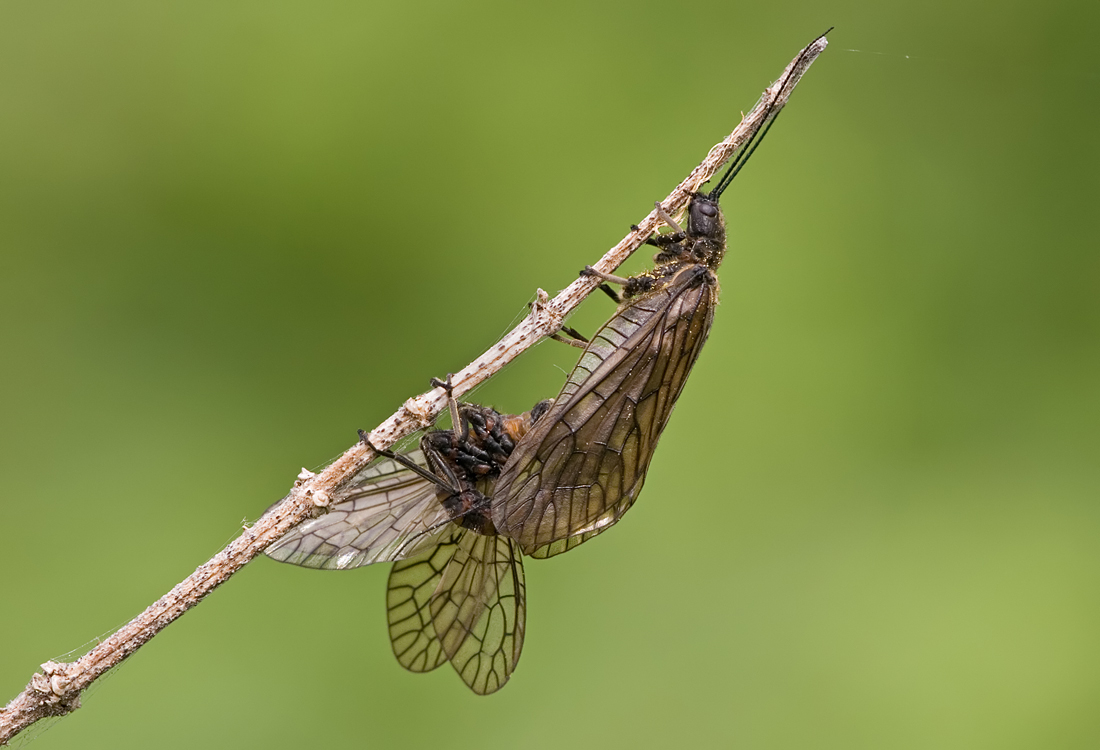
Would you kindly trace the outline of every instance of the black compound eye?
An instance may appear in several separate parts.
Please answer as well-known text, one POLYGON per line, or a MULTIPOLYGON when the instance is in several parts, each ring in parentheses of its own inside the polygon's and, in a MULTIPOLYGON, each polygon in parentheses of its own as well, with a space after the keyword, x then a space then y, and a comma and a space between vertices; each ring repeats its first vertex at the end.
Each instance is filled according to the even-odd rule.
POLYGON ((704 215, 708 217, 713 217, 717 215, 718 211, 714 205, 704 203, 699 206, 699 211, 704 215))

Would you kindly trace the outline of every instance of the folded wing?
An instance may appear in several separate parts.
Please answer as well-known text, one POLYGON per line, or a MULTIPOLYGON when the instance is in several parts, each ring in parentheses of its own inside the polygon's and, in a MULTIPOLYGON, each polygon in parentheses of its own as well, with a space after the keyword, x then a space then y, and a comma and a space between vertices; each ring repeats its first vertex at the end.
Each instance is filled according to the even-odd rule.
MULTIPOLYGON (((417 554, 437 541, 450 516, 438 500, 439 487, 391 459, 382 459, 371 464, 335 493, 328 513, 302 523, 283 536, 264 552, 273 559, 310 568, 347 569, 375 563, 397 560, 417 554)), ((406 455, 421 465, 427 466, 423 453, 418 450, 406 455)))
POLYGON ((449 660, 464 682, 477 694, 493 693, 505 684, 516 667, 522 648, 525 624, 525 587, 521 556, 515 542, 502 536, 485 536, 452 525, 436 547, 415 558, 397 562, 391 570, 387 595, 387 604, 391 642, 399 662, 412 671, 428 671, 449 660))
POLYGON ((537 557, 548 557, 573 548, 617 522, 633 503, 641 489, 655 446, 711 327, 717 296, 717 277, 705 266, 691 265, 665 287, 620 309, 592 340, 555 403, 514 450, 494 490, 493 522, 498 530, 518 541, 524 553, 537 557))

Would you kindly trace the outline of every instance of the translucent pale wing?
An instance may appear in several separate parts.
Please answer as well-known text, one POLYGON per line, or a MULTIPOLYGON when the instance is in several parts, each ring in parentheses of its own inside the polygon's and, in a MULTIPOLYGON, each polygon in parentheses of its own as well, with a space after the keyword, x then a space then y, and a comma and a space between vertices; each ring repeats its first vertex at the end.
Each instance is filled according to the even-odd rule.
POLYGON ((594 337, 551 410, 541 418, 513 452, 496 485, 493 518, 496 529, 518 541, 523 552, 536 557, 547 557, 570 549, 613 525, 630 507, 640 492, 655 446, 711 327, 717 296, 717 277, 704 266, 690 265, 680 272, 665 288, 621 309, 594 337))
MULTIPOLYGON (((335 493, 328 514, 304 522, 286 534, 264 552, 273 559, 312 568, 335 569, 353 568, 377 562, 393 561, 414 555, 436 542, 450 516, 438 501, 438 487, 392 459, 383 459, 371 464, 335 493)), ((418 450, 406 455, 423 466, 426 462, 422 453, 418 450)))
POLYGON ((461 527, 450 525, 435 547, 415 558, 399 561, 391 568, 387 589, 387 615, 391 642, 396 658, 403 667, 413 672, 425 672, 436 668, 448 659, 433 628, 430 604, 433 596, 458 547, 458 541, 469 534, 461 527))
POLYGON ((518 661, 522 648, 525 623, 525 589, 521 557, 513 541, 499 536, 484 536, 453 526, 435 549, 416 558, 398 562, 391 570, 387 598, 391 642, 399 662, 412 671, 430 671, 449 659, 462 679, 475 693, 486 694, 496 691, 508 680, 518 661))
POLYGON ((519 660, 525 631, 525 586, 521 556, 514 542, 506 537, 467 533, 461 540, 431 601, 432 620, 436 634, 453 666, 467 685, 478 695, 495 692, 506 683, 519 660))

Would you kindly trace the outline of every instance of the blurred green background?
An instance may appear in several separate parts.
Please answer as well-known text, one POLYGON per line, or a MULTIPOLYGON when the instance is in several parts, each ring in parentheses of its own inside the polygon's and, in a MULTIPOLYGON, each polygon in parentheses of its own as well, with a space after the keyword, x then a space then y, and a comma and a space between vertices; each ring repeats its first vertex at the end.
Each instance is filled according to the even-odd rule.
MULTIPOLYGON (((732 231, 715 329, 659 449, 642 501, 612 532, 564 557, 528 563, 529 628, 520 670, 499 695, 476 699, 447 667, 427 676, 404 673, 391 654, 382 613, 386 565, 339 574, 305 571, 260 558, 137 654, 36 742, 36 748, 391 747, 1083 748, 1100 746, 1100 256, 1098 249, 1100 78, 1094 57, 1097 3, 631 3, 59 2, 41 0, 0 5, 0 529, 0 702, 16 695, 39 664, 112 631, 183 578, 287 491, 300 467, 321 467, 428 382, 469 362, 520 317, 535 288, 562 289, 697 164, 805 43, 832 24, 831 46, 806 76, 777 126, 724 199, 732 231)), ((557 391, 576 352, 550 342, 535 349, 476 394, 477 400, 516 412, 557 391)), ((591 332, 613 309, 597 294, 571 322, 591 332)))

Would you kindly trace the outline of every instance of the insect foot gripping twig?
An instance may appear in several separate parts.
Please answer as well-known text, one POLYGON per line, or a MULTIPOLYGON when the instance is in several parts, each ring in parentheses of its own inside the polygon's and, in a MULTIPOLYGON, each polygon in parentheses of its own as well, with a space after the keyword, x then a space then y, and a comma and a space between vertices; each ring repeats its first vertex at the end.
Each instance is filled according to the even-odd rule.
MULTIPOLYGON (((358 441, 315 477, 300 476, 286 498, 272 507, 251 527, 135 618, 70 665, 54 665, 35 676, 25 690, 0 710, 0 744, 40 719, 66 713, 76 708, 82 691, 227 580, 244 565, 294 527, 311 518, 319 507, 311 498, 329 497, 375 458, 373 450, 358 441)), ((726 139, 715 145, 701 162, 661 203, 668 216, 679 216, 698 189, 718 172, 722 165, 759 130, 762 122, 785 103, 805 72, 828 44, 824 35, 801 51, 726 139)), ((486 352, 454 375, 454 396, 460 396, 489 378, 529 347, 558 330, 562 323, 601 282, 598 278, 580 277, 551 300, 543 293, 538 296, 539 315, 535 311, 486 352)), ((384 449, 422 427, 447 406, 447 394, 438 388, 413 399, 370 433, 384 449)), ((609 275, 658 229, 662 221, 654 209, 631 232, 592 266, 609 275)))

